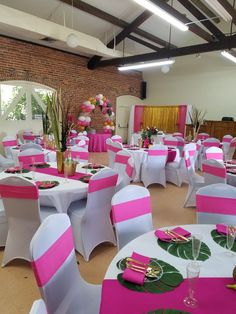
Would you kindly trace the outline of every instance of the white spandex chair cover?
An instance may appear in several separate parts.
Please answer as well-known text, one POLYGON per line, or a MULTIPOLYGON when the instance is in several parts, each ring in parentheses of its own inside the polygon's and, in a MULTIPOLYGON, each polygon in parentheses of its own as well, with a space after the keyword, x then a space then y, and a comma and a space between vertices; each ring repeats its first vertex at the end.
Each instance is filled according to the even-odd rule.
POLYGON ((118 142, 122 143, 122 137, 118 135, 113 135, 111 138, 112 141, 114 142, 118 142))
POLYGON ((165 146, 160 144, 156 144, 151 147, 148 151, 148 156, 144 162, 142 166, 141 173, 141 180, 144 184, 146 188, 147 187, 151 184, 156 183, 158 183, 166 187, 166 182, 165 167, 168 154, 168 148, 165 146))
POLYGON ((187 170, 188 179, 189 183, 187 195, 184 203, 184 207, 195 207, 196 205, 196 193, 199 188, 204 186, 205 185, 203 177, 195 173, 194 165, 190 158, 189 153, 187 150, 184 155, 185 162, 187 170))
POLYGON ((230 144, 233 138, 233 136, 229 134, 225 135, 224 135, 222 139, 222 147, 224 156, 224 160, 226 160, 226 156, 227 156, 229 152, 230 144))
POLYGON ((149 191, 145 188, 140 186, 130 185, 125 187, 115 194, 112 199, 112 218, 116 233, 118 250, 119 250, 129 242, 135 238, 153 229, 151 204, 150 195, 149 191))
POLYGON ((10 167, 13 167, 15 164, 14 160, 6 158, 0 154, 0 171, 4 170, 10 167))
POLYGON ((101 297, 101 286, 89 284, 83 280, 79 272, 75 254, 72 232, 69 217, 65 214, 56 214, 46 218, 35 234, 30 244, 30 250, 32 262, 32 266, 41 295, 46 305, 48 314, 76 314, 81 313, 92 314, 99 313, 99 309, 101 297))
POLYGON ((11 136, 7 136, 2 139, 2 143, 4 150, 5 156, 9 159, 13 159, 13 157, 11 149, 13 147, 17 147, 17 141, 16 137, 11 136))
POLYGON ((223 150, 221 148, 217 147, 211 147, 207 149, 206 150, 205 154, 206 156, 207 161, 209 159, 213 159, 223 163, 223 150))
POLYGON ((220 183, 209 185, 198 190, 196 195, 197 203, 197 219, 198 223, 213 224, 222 223, 226 224, 235 225, 236 223, 236 188, 226 184, 220 183))
POLYGON ((122 143, 118 142, 113 142, 109 137, 106 141, 107 148, 109 161, 109 166, 110 168, 114 168, 114 164, 115 156, 117 152, 123 149, 123 147, 122 143))
POLYGON ((134 169, 134 161, 130 153, 126 150, 121 150, 117 152, 115 158, 114 170, 118 173, 118 180, 116 188, 116 192, 120 190, 122 188, 128 185, 132 180, 133 173, 134 169))
POLYGON ((76 251, 83 255, 84 259, 88 261, 91 253, 98 244, 105 242, 110 242, 116 245, 116 240, 110 219, 111 199, 115 191, 118 175, 113 169, 106 168, 93 175, 89 182, 87 199, 72 203, 68 210, 68 214, 71 220, 76 251))
MULTIPOLYGON (((8 229, 7 240, 3 258, 2 266, 4 266, 12 260, 16 258, 21 258, 30 261, 29 244, 34 234, 41 222, 41 216, 39 205, 38 189, 35 184, 23 178, 15 176, 11 176, 0 180, 0 191, 8 222, 8 229)), ((46 216, 48 212, 44 211, 44 216, 46 216)))
POLYGON ((220 145, 220 141, 216 138, 212 138, 210 137, 206 139, 202 142, 202 150, 200 154, 199 155, 199 169, 202 170, 202 164, 203 160, 207 159, 206 158, 206 150, 210 148, 211 147, 219 147, 220 145))
POLYGON ((89 143, 89 137, 88 137, 84 135, 78 135, 77 137, 73 139, 75 143, 76 144, 77 144, 81 141, 83 141, 81 140, 85 141, 85 143, 83 147, 87 149, 88 151, 89 143))
POLYGON ((177 137, 170 136, 166 136, 163 141, 164 145, 169 147, 176 148, 177 148, 179 153, 177 153, 177 155, 175 159, 176 162, 180 161, 180 156, 182 156, 182 152, 184 147, 184 139, 181 137, 175 136, 177 137))
POLYGON ((22 162, 24 166, 25 165, 29 165, 35 162, 40 162, 44 163, 45 161, 45 156, 43 152, 44 151, 39 151, 39 150, 34 148, 30 148, 19 152, 18 158, 19 162, 22 162))
POLYGON ((40 151, 43 151, 43 149, 41 145, 34 143, 24 143, 26 144, 22 144, 20 147, 20 151, 23 151, 27 149, 36 149, 40 151))
POLYGON ((24 141, 24 143, 28 143, 33 142, 35 141, 36 137, 33 133, 32 131, 24 131, 22 136, 24 141))
POLYGON ((177 132, 175 132, 171 135, 174 137, 179 137, 183 138, 183 133, 177 132))
POLYGON ((221 163, 216 160, 212 159, 207 159, 209 160, 204 160, 202 164, 202 168, 204 175, 204 180, 206 185, 208 185, 216 183, 226 183, 227 179, 226 169, 223 163, 221 163))
POLYGON ((72 145, 71 151, 71 155, 73 159, 79 158, 80 162, 88 162, 89 157, 89 153, 87 149, 87 148, 82 147, 75 145, 73 147, 72 145))
POLYGON ((2 201, 0 198, 0 247, 5 246, 7 237, 8 229, 8 225, 7 218, 5 212, 4 206, 2 201))
POLYGON ((228 160, 232 160, 233 158, 236 147, 236 136, 235 139, 234 137, 230 143, 229 147, 229 151, 225 154, 225 158, 226 162, 228 160))
POLYGON ((204 140, 209 138, 211 136, 207 133, 201 132, 203 133, 198 133, 197 138, 197 140, 204 140))
POLYGON ((34 301, 34 302, 29 313, 30 314, 48 314, 45 303, 44 303, 43 299, 41 299, 34 301))

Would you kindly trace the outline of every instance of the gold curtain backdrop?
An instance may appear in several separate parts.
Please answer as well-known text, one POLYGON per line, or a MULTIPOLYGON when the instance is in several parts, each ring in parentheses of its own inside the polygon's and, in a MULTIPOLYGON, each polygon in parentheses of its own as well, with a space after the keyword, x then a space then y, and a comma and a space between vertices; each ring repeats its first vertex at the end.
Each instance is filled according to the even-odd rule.
POLYGON ((156 126, 158 130, 164 131, 166 133, 172 133, 178 130, 177 121, 178 123, 179 110, 179 106, 144 106, 143 119, 143 128, 156 126))

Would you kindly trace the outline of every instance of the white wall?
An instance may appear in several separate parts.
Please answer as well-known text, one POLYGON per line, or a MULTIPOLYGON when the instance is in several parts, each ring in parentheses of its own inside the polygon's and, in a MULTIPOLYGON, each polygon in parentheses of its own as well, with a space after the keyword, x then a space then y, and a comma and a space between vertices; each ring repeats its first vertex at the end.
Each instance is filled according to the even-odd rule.
POLYGON ((163 105, 190 104, 207 111, 206 120, 220 120, 224 116, 233 116, 236 121, 236 65, 220 56, 219 58, 219 53, 212 53, 211 56, 205 54, 198 58, 195 56, 189 56, 177 58, 169 73, 165 74, 158 69, 143 73, 144 80, 147 81, 147 98, 144 103, 150 104, 163 105))

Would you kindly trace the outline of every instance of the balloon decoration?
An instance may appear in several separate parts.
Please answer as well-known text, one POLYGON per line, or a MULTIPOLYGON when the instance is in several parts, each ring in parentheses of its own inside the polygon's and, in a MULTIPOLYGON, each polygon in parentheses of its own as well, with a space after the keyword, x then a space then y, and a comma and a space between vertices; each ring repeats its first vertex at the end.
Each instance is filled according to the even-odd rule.
POLYGON ((111 133, 115 130, 114 121, 115 116, 112 105, 111 104, 109 100, 104 95, 100 94, 99 94, 94 97, 90 97, 87 101, 83 102, 80 107, 81 111, 81 112, 78 118, 78 124, 81 131, 85 130, 86 128, 90 126, 91 122, 91 118, 90 116, 92 112, 94 112, 96 106, 100 107, 101 111, 105 117, 105 121, 103 127, 103 131, 106 133, 111 133))

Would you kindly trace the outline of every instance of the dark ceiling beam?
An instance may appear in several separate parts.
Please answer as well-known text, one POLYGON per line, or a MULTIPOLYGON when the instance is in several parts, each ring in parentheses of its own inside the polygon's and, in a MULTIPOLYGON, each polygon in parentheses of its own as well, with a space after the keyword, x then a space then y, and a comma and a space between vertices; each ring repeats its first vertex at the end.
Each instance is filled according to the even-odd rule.
MULTIPOLYGON (((152 16, 152 13, 146 10, 142 13, 132 22, 125 28, 113 39, 107 44, 107 48, 112 48, 117 45, 121 42, 131 33, 139 26, 151 16, 152 16)), ((89 70, 90 69, 94 69, 98 63, 99 63, 102 58, 102 56, 94 55, 89 61, 87 66, 89 70)))
POLYGON ((178 0, 178 2, 182 4, 192 15, 196 17, 196 19, 210 31, 216 39, 221 39, 219 38, 224 37, 224 35, 211 21, 207 20, 207 17, 203 14, 188 0, 178 0))
POLYGON ((139 55, 120 58, 111 59, 102 61, 98 64, 98 67, 113 66, 117 66, 125 64, 129 64, 143 62, 151 61, 168 58, 175 57, 190 55, 195 54, 221 50, 227 49, 236 48, 236 35, 225 37, 218 41, 184 47, 172 49, 162 48, 157 52, 155 52, 139 55))
POLYGON ((126 37, 138 43, 151 49, 155 51, 159 51, 161 48, 154 45, 141 39, 137 37, 132 35, 129 35, 126 37))
POLYGON ((189 30, 201 38, 209 42, 215 41, 214 40, 214 38, 206 31, 194 23, 184 15, 172 7, 170 5, 166 4, 164 0, 151 0, 152 2, 178 19, 185 24, 188 24, 189 28, 189 30))
POLYGON ((234 25, 235 23, 236 25, 236 11, 234 7, 226 0, 218 0, 218 1, 232 17, 234 25))
MULTIPOLYGON (((94 16, 121 28, 129 27, 129 23, 110 14, 84 2, 80 0, 74 0, 74 1, 73 5, 78 9, 94 16)), ((137 28, 134 32, 136 34, 159 45, 164 47, 168 45, 166 41, 159 38, 141 29, 137 28)), ((60 1, 69 5, 71 5, 71 0, 60 0, 60 1)))
POLYGON ((200 1, 202 0, 191 0, 192 3, 197 7, 205 14, 211 19, 212 19, 212 21, 218 24, 219 22, 220 24, 220 18, 216 16, 216 14, 209 9, 203 2, 200 1))

